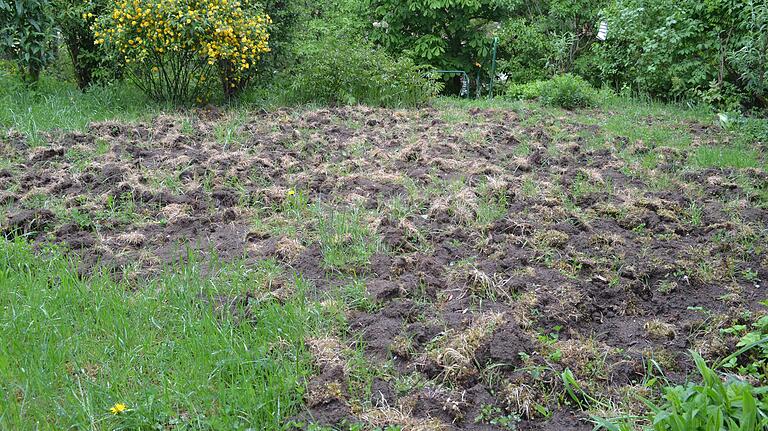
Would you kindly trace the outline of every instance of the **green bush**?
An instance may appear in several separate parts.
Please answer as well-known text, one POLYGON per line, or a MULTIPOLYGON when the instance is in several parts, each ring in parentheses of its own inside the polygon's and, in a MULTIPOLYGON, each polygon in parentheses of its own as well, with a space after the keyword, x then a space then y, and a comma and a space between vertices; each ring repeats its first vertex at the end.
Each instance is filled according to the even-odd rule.
POLYGON ((260 78, 270 82, 269 88, 255 88, 249 93, 251 97, 267 103, 285 104, 312 103, 336 105, 362 103, 378 106, 411 106, 426 103, 441 87, 426 75, 429 69, 417 65, 409 56, 393 56, 367 42, 366 32, 372 24, 365 20, 364 2, 357 0, 324 0, 308 3, 299 0, 271 1, 265 4, 271 15, 275 17, 275 26, 270 28, 270 46, 274 50, 263 64, 269 75, 263 72, 260 78))
POLYGON ((273 21, 270 27, 270 55, 264 58, 261 69, 269 74, 292 67, 305 46, 311 43, 322 43, 324 38, 331 33, 337 36, 361 38, 365 37, 364 29, 370 27, 370 22, 364 20, 364 12, 361 0, 320 0, 309 2, 302 0, 263 0, 264 10, 268 12, 273 21))
POLYGON ((48 2, 44 0, 34 0, 16 1, 0 0, 0 50, 8 58, 13 59, 17 66, 22 79, 27 82, 37 82, 44 67, 54 59, 53 40, 53 25, 48 2))
POLYGON ((353 104, 360 103, 377 106, 398 107, 420 105, 430 100, 440 89, 438 83, 426 76, 427 70, 416 65, 410 58, 404 57, 395 60, 383 51, 361 41, 347 40, 333 36, 327 36, 321 40, 305 45, 298 54, 295 65, 277 79, 288 83, 286 99, 293 103, 353 104))
POLYGON ((507 87, 506 94, 508 98, 519 100, 529 100, 539 98, 541 95, 543 87, 546 81, 537 80, 520 84, 511 84, 507 87))
POLYGON ((609 24, 608 41, 595 45, 595 52, 600 58, 597 69, 602 79, 613 82, 616 87, 628 86, 639 92, 669 100, 692 99, 706 102, 722 109, 733 110, 745 107, 768 107, 768 61, 766 54, 768 47, 768 3, 751 0, 657 0, 618 0, 605 10, 605 18, 609 24))
POLYGON ((120 72, 118 59, 96 43, 96 39, 91 28, 94 24, 97 17, 107 11, 109 4, 109 0, 92 0, 88 1, 76 0, 52 0, 54 17, 70 56, 76 81, 80 88, 84 89, 95 83, 105 83, 119 76, 120 72))
POLYGON ((499 41, 497 70, 507 76, 508 81, 512 84, 547 79, 550 75, 548 65, 555 53, 552 38, 546 31, 543 20, 531 21, 524 18, 516 18, 502 23, 498 33, 499 41))
POLYGON ((764 430, 768 425, 768 402, 765 389, 753 387, 750 383, 732 377, 725 381, 713 370, 709 367, 699 354, 692 352, 694 360, 702 378, 702 382, 666 387, 664 391, 663 402, 661 406, 648 403, 653 413, 653 429, 657 431, 708 431, 713 430, 751 431, 764 430))
POLYGON ((224 0, 182 0, 169 2, 164 0, 135 0, 131 2, 112 0, 109 11, 98 18, 94 28, 95 44, 102 44, 124 60, 127 72, 134 84, 146 94, 156 100, 176 104, 203 103, 211 96, 213 77, 218 76, 222 95, 228 99, 236 96, 252 76, 251 70, 257 66, 262 55, 270 51, 268 27, 272 20, 247 2, 224 0))
POLYGON ((567 109, 573 109, 593 106, 596 104, 597 92, 588 82, 581 77, 569 74, 563 74, 555 77, 541 85, 541 99, 543 103, 567 109))
POLYGON ((551 74, 571 71, 577 58, 587 53, 594 38, 594 25, 598 17, 598 11, 608 0, 550 0, 528 1, 488 0, 368 0, 369 17, 374 26, 372 39, 394 53, 408 52, 416 60, 441 69, 479 70, 484 73, 489 67, 493 36, 498 36, 500 68, 514 83, 546 78, 551 74))
POLYGON ((440 69, 453 69, 468 70, 478 64, 487 63, 491 53, 491 33, 496 24, 509 15, 510 10, 503 1, 491 0, 367 0, 369 5, 370 17, 374 27, 372 39, 395 55, 406 52, 416 60, 440 69))

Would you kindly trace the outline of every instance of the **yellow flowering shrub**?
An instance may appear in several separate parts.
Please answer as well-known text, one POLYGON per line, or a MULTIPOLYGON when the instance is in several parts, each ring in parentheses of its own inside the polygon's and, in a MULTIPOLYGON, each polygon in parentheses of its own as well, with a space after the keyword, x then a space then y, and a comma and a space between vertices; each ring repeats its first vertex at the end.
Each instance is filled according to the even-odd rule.
POLYGON ((125 62, 130 75, 139 88, 157 100, 176 103, 201 102, 209 95, 212 88, 210 77, 218 75, 220 86, 225 96, 230 97, 240 90, 263 54, 269 52, 268 38, 269 17, 238 0, 115 0, 111 11, 98 18, 93 28, 97 43, 105 45, 116 52, 125 62))

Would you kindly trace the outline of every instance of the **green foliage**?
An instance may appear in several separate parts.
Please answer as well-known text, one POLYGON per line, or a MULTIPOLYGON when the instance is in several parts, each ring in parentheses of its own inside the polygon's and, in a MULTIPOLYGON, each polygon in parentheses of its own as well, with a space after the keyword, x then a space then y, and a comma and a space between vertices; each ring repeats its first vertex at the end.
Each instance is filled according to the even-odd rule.
POLYGON ((596 102, 597 94, 596 90, 585 80, 581 77, 569 74, 557 76, 550 80, 543 83, 541 89, 541 100, 546 104, 559 107, 566 109, 573 109, 594 106, 596 102))
POLYGON ((507 414, 499 407, 492 405, 483 405, 478 415, 475 417, 474 422, 477 424, 483 423, 493 425, 503 430, 514 431, 518 429, 517 424, 521 421, 520 417, 511 414, 507 414))
POLYGON ((667 99, 697 99, 731 111, 744 106, 766 106, 766 84, 768 76, 766 53, 768 46, 768 3, 751 0, 663 0, 659 1, 639 0, 619 0, 606 9, 605 16, 610 28, 607 42, 595 46, 595 53, 600 57, 599 70, 603 78, 613 82, 618 87, 626 85, 640 92, 667 99))
POLYGON ((273 23, 270 27, 270 41, 271 53, 264 60, 262 69, 271 74, 276 71, 287 69, 293 67, 297 57, 305 48, 307 44, 322 43, 324 38, 332 34, 336 37, 349 38, 364 38, 363 28, 365 24, 363 20, 364 12, 361 0, 321 0, 310 2, 302 0, 264 0, 263 6, 273 19, 273 23))
POLYGON ((419 67, 408 57, 393 58, 383 51, 365 42, 328 36, 312 43, 306 44, 298 51, 295 65, 278 79, 290 82, 285 98, 289 101, 295 103, 315 102, 329 104, 351 104, 362 103, 375 106, 398 107, 420 105, 430 100, 441 89, 436 82, 425 75, 427 71, 423 67, 419 67))
POLYGON ((506 96, 513 99, 522 100, 526 100, 535 99, 541 96, 542 91, 546 81, 538 80, 520 84, 511 84, 507 87, 506 96))
POLYGON ((513 84, 545 79, 553 75, 570 72, 579 73, 589 77, 591 66, 594 61, 594 55, 590 48, 595 38, 595 24, 598 18, 598 10, 608 2, 603 0, 548 0, 543 1, 520 1, 511 3, 510 18, 502 21, 497 32, 499 39, 499 71, 506 75, 513 84))
POLYGON ((283 66, 283 70, 275 70, 273 76, 273 93, 278 93, 282 103, 365 104, 391 107, 419 105, 427 101, 441 89, 434 81, 425 76, 428 71, 406 56, 393 56, 367 42, 364 34, 363 3, 358 0, 333 1, 329 0, 308 4, 295 0, 288 0, 279 5, 278 13, 287 17, 289 21, 284 23, 278 22, 276 57, 268 60, 269 67, 283 66))
POLYGON ((762 317, 750 325, 736 325, 726 329, 723 332, 739 336, 739 340, 737 344, 738 350, 723 361, 722 366, 726 368, 735 370, 741 375, 748 375, 765 383, 768 382, 768 315, 762 317))
POLYGON ((493 37, 499 37, 497 75, 503 88, 504 82, 517 83, 545 79, 557 73, 571 72, 577 67, 581 56, 592 55, 589 48, 594 38, 594 24, 597 20, 599 10, 607 0, 368 0, 373 27, 371 38, 394 54, 407 53, 419 62, 428 64, 438 69, 463 70, 471 73, 473 80, 478 73, 483 84, 490 79, 491 53, 493 37))
POLYGON ((739 35, 739 43, 727 53, 727 59, 731 69, 738 78, 738 83, 747 95, 751 95, 755 100, 749 102, 764 107, 768 106, 768 61, 768 2, 751 0, 746 2, 745 7, 737 9, 738 17, 735 24, 739 35))
POLYGON ((25 82, 37 82, 41 72, 54 58, 53 39, 53 21, 50 14, 48 1, 42 0, 32 0, 18 1, 0 0, 0 50, 6 56, 14 60, 22 77, 25 82))
POLYGON ((709 368, 703 358, 697 352, 691 352, 702 379, 701 383, 689 383, 685 385, 669 386, 664 389, 663 404, 659 406, 647 402, 653 413, 653 428, 657 431, 753 431, 768 428, 768 400, 765 388, 756 388, 749 383, 732 377, 724 381, 713 369, 709 368))
POLYGON ((498 23, 508 12, 507 2, 501 0, 369 0, 370 17, 373 22, 374 29, 372 39, 394 53, 405 53, 411 56, 418 62, 429 64, 436 68, 468 70, 476 65, 487 63, 491 53, 491 36, 498 23))
POLYGON ((497 70, 505 75, 510 83, 525 83, 538 80, 543 80, 549 77, 549 65, 555 54, 555 49, 551 35, 546 30, 543 20, 530 21, 524 18, 514 18, 502 23, 498 33, 499 40, 498 65, 497 70))
POLYGON ((77 84, 82 90, 95 83, 109 82, 120 75, 118 59, 96 43, 96 39, 91 29, 96 17, 106 12, 109 4, 109 0, 52 0, 54 17, 70 56, 72 63, 77 84))

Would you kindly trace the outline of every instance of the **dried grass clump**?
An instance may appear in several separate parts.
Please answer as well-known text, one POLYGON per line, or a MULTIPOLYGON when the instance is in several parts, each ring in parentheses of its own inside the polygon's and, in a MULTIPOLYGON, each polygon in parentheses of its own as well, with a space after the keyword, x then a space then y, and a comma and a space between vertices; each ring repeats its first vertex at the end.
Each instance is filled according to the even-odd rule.
POLYGON ((277 242, 275 246, 275 250, 278 257, 283 260, 290 261, 294 259, 300 255, 305 249, 305 248, 298 239, 285 236, 282 236, 277 242))
POLYGON ((496 300, 503 300, 508 302, 512 302, 512 297, 507 286, 512 278, 498 274, 491 276, 473 266, 466 274, 466 286, 470 293, 476 296, 496 300))
POLYGON ((384 429, 388 426, 398 426, 403 431, 441 431, 449 429, 447 425, 435 419, 429 418, 416 418, 412 416, 412 411, 408 409, 385 406, 367 410, 360 414, 360 419, 376 429, 384 429))
POLYGON ((478 208, 478 200, 477 196, 473 190, 469 188, 463 188, 459 192, 438 198, 432 204, 429 209, 429 216, 432 218, 440 214, 448 214, 453 220, 470 226, 475 221, 478 208))
POLYGON ((535 244, 541 247, 556 248, 561 248, 567 243, 570 238, 568 234, 557 230, 539 230, 534 233, 533 239, 535 244))
POLYGON ((676 334, 675 326, 671 323, 665 322, 659 319, 653 319, 648 321, 644 325, 644 329, 647 336, 654 339, 663 340, 670 340, 675 338, 676 334))
POLYGON ((308 339, 306 343, 314 360, 315 365, 322 369, 341 367, 347 375, 349 369, 349 365, 345 358, 345 353, 346 348, 337 337, 327 336, 326 337, 312 338, 308 339))
POLYGON ((448 330, 438 340, 435 347, 427 352, 427 360, 434 362, 441 368, 445 379, 457 381, 467 378, 477 372, 473 362, 476 352, 481 345, 505 320, 503 313, 488 312, 478 316, 470 327, 460 332, 448 330))

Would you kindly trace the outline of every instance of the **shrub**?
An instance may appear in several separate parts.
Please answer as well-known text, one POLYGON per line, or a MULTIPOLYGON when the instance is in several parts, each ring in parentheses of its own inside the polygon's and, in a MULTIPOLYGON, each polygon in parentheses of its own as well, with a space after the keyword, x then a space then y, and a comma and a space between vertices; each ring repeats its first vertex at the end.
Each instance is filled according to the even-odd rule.
POLYGON ((82 90, 95 83, 108 81, 120 75, 116 59, 96 43, 96 39, 91 28, 94 24, 96 17, 102 14, 107 10, 108 0, 92 0, 88 1, 76 0, 52 0, 56 25, 60 30, 71 59, 77 84, 82 90))
POLYGON ((545 79, 555 73, 573 72, 576 67, 593 62, 580 60, 582 56, 594 57, 590 47, 595 38, 594 24, 598 19, 598 12, 609 0, 548 0, 524 1, 490 0, 367 0, 368 15, 374 26, 370 39, 395 54, 406 52, 417 61, 441 69, 458 69, 480 75, 481 82, 488 82, 491 62, 491 51, 494 35, 499 37, 498 56, 498 71, 511 83, 545 79))
POLYGON ((394 53, 408 52, 415 60, 443 69, 456 69, 467 70, 478 62, 484 62, 489 58, 491 48, 490 25, 506 16, 508 11, 500 2, 485 0, 426 0, 368 0, 371 19, 374 23, 373 39, 394 53))
POLYGON ((426 75, 427 70, 416 65, 410 58, 404 57, 395 60, 384 52, 364 42, 344 39, 332 36, 328 36, 319 41, 307 44, 300 50, 296 63, 282 79, 291 81, 287 97, 294 103, 316 102, 330 104, 348 104, 363 103, 371 105, 392 107, 413 106, 425 103, 440 90, 440 86, 426 75))
POLYGON ((289 68, 295 63, 296 57, 308 43, 323 43, 325 37, 331 33, 338 37, 351 37, 360 38, 364 36, 363 28, 371 24, 364 19, 364 9, 360 0, 317 0, 310 2, 303 0, 263 0, 262 3, 274 21, 270 28, 270 55, 264 59, 264 69, 269 69, 270 73, 274 71, 289 68))
POLYGON ((104 43, 124 59, 129 76, 140 89, 156 100, 177 103, 201 102, 208 97, 211 89, 209 76, 218 75, 223 95, 228 98, 237 94, 244 86, 262 55, 269 52, 267 27, 271 21, 268 16, 259 14, 255 8, 236 0, 132 0, 115 1, 112 12, 97 19, 94 33, 97 43, 104 43))
POLYGON ((14 60, 22 78, 26 82, 37 82, 41 72, 48 63, 54 59, 53 38, 53 23, 48 6, 48 2, 44 0, 36 0, 16 1, 0 0, 0 48, 5 56, 14 60))
POLYGON ((499 30, 498 71, 506 74, 510 83, 523 83, 536 80, 543 80, 549 77, 548 63, 555 53, 551 35, 546 32, 542 20, 532 22, 525 19, 513 19, 504 22, 499 30))
POLYGON ((639 0, 619 0, 606 9, 605 18, 609 24, 608 41, 595 46, 595 51, 600 58, 598 69, 603 79, 613 82, 617 87, 628 85, 641 92, 665 99, 691 99, 703 101, 727 110, 756 106, 768 107, 768 60, 765 55, 768 48, 768 2, 749 0, 728 1, 722 0, 661 0, 657 1, 639 0))
POLYGON ((535 99, 541 96, 542 91, 545 81, 538 80, 520 84, 511 84, 507 87, 506 96, 513 99, 522 100, 526 100, 535 99))
POLYGON ((547 104, 567 109, 583 108, 595 105, 596 101, 597 93, 591 85, 581 77, 569 74, 564 74, 553 78, 549 81, 544 82, 541 87, 541 101, 547 104))

